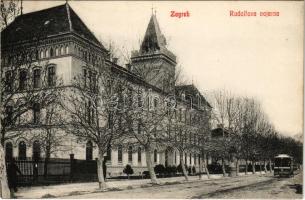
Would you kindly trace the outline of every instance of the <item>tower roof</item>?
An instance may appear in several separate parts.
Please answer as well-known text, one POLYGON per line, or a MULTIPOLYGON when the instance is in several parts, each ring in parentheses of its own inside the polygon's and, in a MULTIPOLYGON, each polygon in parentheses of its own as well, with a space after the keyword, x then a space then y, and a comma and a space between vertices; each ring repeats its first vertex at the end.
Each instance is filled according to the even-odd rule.
POLYGON ((147 52, 159 50, 165 48, 166 44, 166 40, 164 36, 161 32, 157 19, 155 14, 152 14, 147 28, 146 31, 143 42, 142 42, 140 50, 142 52, 147 52))
POLYGON ((2 45, 6 45, 18 42, 30 41, 38 37, 49 37, 67 33, 73 33, 84 39, 88 40, 101 48, 105 49, 101 43, 97 39, 94 35, 83 22, 80 18, 69 5, 68 3, 62 5, 34 12, 23 14, 16 17, 14 21, 2 31, 1 37, 1 41, 2 45))

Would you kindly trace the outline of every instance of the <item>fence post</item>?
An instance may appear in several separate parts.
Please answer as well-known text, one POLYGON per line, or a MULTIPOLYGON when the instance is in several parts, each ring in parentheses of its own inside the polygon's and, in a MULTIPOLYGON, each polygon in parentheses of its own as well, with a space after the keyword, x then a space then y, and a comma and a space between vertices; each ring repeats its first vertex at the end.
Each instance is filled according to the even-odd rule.
POLYGON ((70 182, 73 182, 74 168, 74 160, 75 162, 74 158, 74 154, 70 154, 70 182))

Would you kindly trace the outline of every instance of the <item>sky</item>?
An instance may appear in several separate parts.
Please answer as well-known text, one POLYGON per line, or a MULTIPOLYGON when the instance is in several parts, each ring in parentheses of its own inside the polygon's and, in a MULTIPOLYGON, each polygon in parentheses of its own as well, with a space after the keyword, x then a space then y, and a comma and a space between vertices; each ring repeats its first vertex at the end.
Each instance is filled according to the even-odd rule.
MULTIPOLYGON (((204 94, 208 94, 215 90, 224 88, 231 91, 239 96, 247 96, 257 98, 262 104, 263 108, 278 131, 288 135, 303 133, 303 52, 304 2, 300 1, 251 1, 223 1, 167 2, 131 1, 127 2, 121 1, 69 1, 70 5, 95 35, 106 44, 111 41, 124 52, 139 49, 139 41, 142 40, 152 12, 152 7, 155 11, 162 32, 165 36, 168 44, 168 49, 177 56, 178 62, 186 75, 200 90, 204 94), (241 11, 256 12, 258 16, 254 17, 244 17, 230 16, 230 11, 241 11), (171 11, 180 12, 189 12, 189 17, 171 17, 171 11), (279 12, 279 16, 268 17, 260 16, 260 12, 279 12)), ((40 10, 65 3, 65 1, 23 1, 24 13, 40 10)))

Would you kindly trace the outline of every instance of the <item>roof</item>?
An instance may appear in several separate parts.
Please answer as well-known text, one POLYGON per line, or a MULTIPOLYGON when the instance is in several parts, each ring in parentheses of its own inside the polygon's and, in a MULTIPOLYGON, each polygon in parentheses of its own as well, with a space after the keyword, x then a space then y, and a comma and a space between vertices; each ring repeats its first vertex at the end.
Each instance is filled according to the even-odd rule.
POLYGON ((286 154, 280 154, 275 157, 276 158, 290 158, 292 157, 286 154))
POLYGON ((164 36, 161 32, 156 16, 153 14, 152 14, 145 34, 144 39, 141 45, 140 52, 146 52, 158 50, 165 48, 166 44, 166 40, 164 36))
POLYGON ((207 105, 207 106, 211 107, 211 106, 205 98, 196 87, 192 84, 189 85, 183 85, 175 86, 175 92, 176 96, 181 96, 182 92, 183 94, 184 92, 186 100, 189 96, 195 97, 192 99, 192 101, 194 104, 198 104, 197 100, 199 99, 195 98, 197 97, 197 94, 199 94, 203 104, 207 105))
POLYGON ((44 38, 48 37, 62 34, 67 33, 73 33, 81 37, 90 41, 100 47, 105 49, 101 43, 97 39, 94 35, 83 22, 70 6, 68 3, 62 5, 34 12, 24 14, 17 16, 13 22, 7 27, 2 31, 1 38, 2 45, 6 45, 17 42, 29 41, 38 38, 44 38))

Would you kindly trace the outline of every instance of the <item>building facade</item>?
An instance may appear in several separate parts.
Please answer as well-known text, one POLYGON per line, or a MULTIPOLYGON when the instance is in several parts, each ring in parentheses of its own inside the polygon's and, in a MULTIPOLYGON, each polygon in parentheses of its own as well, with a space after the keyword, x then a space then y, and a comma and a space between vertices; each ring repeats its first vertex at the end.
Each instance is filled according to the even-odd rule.
MULTIPOLYGON (((111 59, 107 50, 96 38, 69 5, 66 4, 18 16, 11 24, 2 31, 1 40, 2 66, 5 66, 2 78, 6 78, 15 73, 18 78, 17 84, 19 93, 24 93, 33 88, 39 88, 41 79, 46 79, 47 86, 52 86, 55 76, 58 77, 57 81, 61 81, 62 87, 67 88, 71 87, 73 80, 81 74, 89 84, 94 81, 94 75, 97 68, 107 66, 125 75, 132 84, 139 88, 156 96, 175 96, 176 104, 174 121, 182 128, 177 130, 169 127, 167 132, 175 132, 173 139, 180 130, 180 134, 187 134, 186 139, 190 144, 199 142, 200 138, 192 129, 200 129, 199 119, 205 119, 200 122, 209 124, 211 107, 196 87, 192 85, 176 85, 176 56, 166 48, 166 40, 160 29, 156 16, 152 14, 142 43, 138 51, 132 52, 131 61, 126 68, 119 65, 111 59), (24 70, 14 71, 10 68, 20 49, 25 49, 30 53, 31 67, 24 70), (28 90, 20 91, 24 84, 28 90)), ((32 157, 45 157, 45 153, 41 149, 41 141, 34 137, 40 133, 39 121, 44 115, 43 105, 35 104, 29 112, 23 113, 19 120, 32 125, 25 135, 5 140, 5 150, 7 157, 17 157, 21 158, 32 157)), ((122 175, 125 164, 131 164, 136 174, 146 171, 146 157, 142 145, 129 145, 121 144, 108 149, 107 155, 107 176, 122 175)), ((51 158, 70 158, 71 153, 76 159, 97 159, 97 147, 92 141, 77 141, 74 137, 54 128, 54 134, 65 136, 63 143, 66 148, 62 151, 51 154, 51 158)), ((179 165, 181 155, 187 165, 198 167, 200 158, 199 152, 193 151, 186 151, 182 154, 174 147, 156 147, 152 153, 153 164, 179 165)), ((16 97, 7 110, 13 109, 14 104, 19 102, 16 97)), ((151 101, 148 106, 154 106, 157 102, 151 101)), ((12 133, 17 130, 11 129, 12 133)), ((9 116, 9 111, 5 113, 9 116)))

